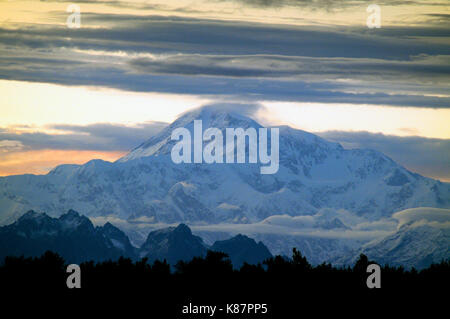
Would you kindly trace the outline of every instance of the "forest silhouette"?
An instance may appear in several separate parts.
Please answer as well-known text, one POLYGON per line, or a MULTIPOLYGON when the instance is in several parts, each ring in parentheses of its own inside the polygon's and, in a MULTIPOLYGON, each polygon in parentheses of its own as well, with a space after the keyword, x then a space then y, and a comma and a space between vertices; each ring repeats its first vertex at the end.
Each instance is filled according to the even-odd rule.
MULTIPOLYGON (((148 262, 146 258, 136 261, 122 257, 117 260, 100 262, 89 261, 80 264, 81 274, 81 289, 67 289, 66 280, 70 274, 66 272, 67 263, 57 254, 49 251, 39 257, 6 257, 0 268, 0 288, 1 292, 45 292, 50 295, 63 297, 67 300, 78 300, 91 302, 94 297, 98 300, 110 300, 131 301, 135 303, 145 301, 153 313, 163 313, 156 318, 185 318, 180 313, 182 306, 189 303, 208 304, 245 303, 262 303, 270 305, 268 315, 246 314, 245 318, 282 318, 288 314, 295 313, 298 309, 317 308, 322 312, 332 311, 333 307, 342 307, 358 303, 394 303, 398 295, 415 297, 448 288, 450 283, 450 260, 444 261, 422 270, 385 266, 381 266, 381 289, 369 289, 366 284, 366 279, 371 274, 366 271, 368 265, 372 263, 365 255, 361 255, 353 267, 335 267, 330 264, 311 265, 295 247, 291 258, 279 256, 272 257, 257 265, 244 264, 240 269, 235 269, 226 254, 209 250, 205 257, 196 257, 187 262, 181 261, 172 267, 165 261, 148 262)), ((218 313, 215 318, 229 318, 229 315, 218 313)))

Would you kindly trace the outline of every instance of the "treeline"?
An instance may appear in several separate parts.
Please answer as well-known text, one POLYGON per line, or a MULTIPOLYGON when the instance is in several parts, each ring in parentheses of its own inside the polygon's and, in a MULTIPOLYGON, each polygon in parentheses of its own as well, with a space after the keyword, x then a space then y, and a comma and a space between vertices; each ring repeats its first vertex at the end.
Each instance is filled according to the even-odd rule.
POLYGON ((203 304, 214 303, 265 303, 270 305, 275 312, 292 311, 300 300, 310 306, 320 299, 332 298, 335 302, 347 296, 354 301, 380 297, 382 292, 395 296, 398 292, 412 294, 448 289, 450 282, 450 261, 443 261, 420 271, 414 269, 408 270, 401 267, 381 266, 381 289, 369 289, 366 284, 367 276, 367 266, 372 263, 366 256, 362 255, 353 267, 335 267, 329 264, 312 266, 298 250, 294 249, 291 259, 278 256, 267 259, 263 264, 253 265, 245 264, 239 269, 234 269, 225 253, 209 251, 205 257, 195 258, 188 262, 178 262, 173 268, 166 261, 156 261, 150 265, 145 258, 136 262, 126 258, 110 261, 95 263, 91 261, 80 264, 81 274, 81 289, 67 289, 66 280, 70 274, 66 273, 66 262, 58 255, 49 251, 40 257, 31 258, 17 257, 6 257, 0 268, 0 288, 3 292, 12 290, 58 292, 70 296, 79 296, 85 293, 92 293, 101 295, 145 298, 149 302, 154 302, 155 306, 163 308, 175 315, 183 304, 197 301, 203 304))
MULTIPOLYGON (((113 287, 135 287, 153 285, 158 282, 170 284, 182 281, 210 282, 236 280, 247 282, 254 280, 267 280, 301 282, 302 286, 322 284, 331 287, 342 286, 366 290, 367 266, 375 263, 362 254, 353 267, 335 267, 327 262, 313 267, 295 247, 291 258, 276 256, 265 260, 262 264, 250 265, 246 263, 239 269, 234 269, 231 262, 225 253, 209 251, 205 257, 195 257, 190 262, 179 261, 173 268, 165 261, 156 260, 153 264, 149 263, 147 257, 135 262, 130 259, 122 257, 114 261, 95 262, 89 261, 80 264, 82 276, 83 288, 90 289, 113 287)), ((67 265, 63 258, 50 251, 39 257, 6 257, 0 267, 0 278, 2 286, 43 287, 54 289, 66 289, 67 265)), ((408 270, 402 267, 391 267, 387 265, 381 267, 382 281, 382 287, 386 289, 405 287, 439 286, 449 282, 450 276, 450 259, 419 271, 413 268, 408 270)))

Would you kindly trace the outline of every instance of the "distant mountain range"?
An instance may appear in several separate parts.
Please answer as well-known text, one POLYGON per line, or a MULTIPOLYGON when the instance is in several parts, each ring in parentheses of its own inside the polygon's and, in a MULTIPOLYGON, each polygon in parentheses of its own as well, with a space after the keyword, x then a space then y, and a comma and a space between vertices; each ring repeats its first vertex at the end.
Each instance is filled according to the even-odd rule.
MULTIPOLYGON (((280 170, 274 175, 260 175, 260 164, 176 164, 172 162, 170 153, 175 141, 170 140, 173 129, 183 127, 193 133, 193 120, 202 120, 204 129, 214 127, 224 132, 226 128, 262 128, 260 124, 250 118, 225 107, 211 106, 185 113, 160 132, 114 163, 95 159, 83 165, 60 165, 46 175, 24 175, 0 177, 0 225, 12 223, 28 210, 44 211, 53 217, 59 217, 62 211, 74 208, 93 220, 115 220, 138 247, 144 244, 156 251, 164 252, 166 248, 146 239, 148 231, 160 227, 183 223, 188 225, 211 245, 216 241, 241 233, 261 241, 275 254, 289 255, 292 247, 298 247, 312 263, 337 260, 341 257, 351 256, 374 240, 379 240, 398 231, 398 222, 394 217, 397 212, 420 207, 444 209, 450 222, 450 185, 409 171, 382 153, 366 149, 344 149, 341 145, 327 141, 313 134, 285 126, 280 127, 280 170)), ((450 257, 440 245, 450 246, 445 236, 445 241, 436 241, 434 249, 446 257, 450 257)), ((414 264, 413 259, 402 259, 395 254, 386 260, 410 260, 414 264)), ((396 254, 411 254, 405 250, 397 249, 396 254)), ((199 243, 189 249, 200 251, 199 243)), ((435 227, 435 223, 429 223, 428 227, 435 227)))
POLYGON ((116 259, 121 256, 135 258, 137 252, 123 232, 109 223, 106 224, 102 227, 94 227, 92 223, 87 217, 83 216, 70 209, 67 213, 62 215, 58 218, 51 218, 47 214, 30 211, 19 218, 15 223, 0 228, 0 258, 3 262, 4 256, 39 256, 48 250, 59 253, 66 261, 77 263, 89 260, 99 260, 116 259))
POLYGON ((239 267, 245 262, 252 264, 257 264, 272 256, 268 249, 261 242, 257 243, 246 236, 239 235, 227 240, 217 242, 209 248, 200 237, 193 235, 189 227, 183 224, 150 232, 144 244, 139 248, 132 246, 127 236, 121 230, 109 223, 96 228, 89 219, 71 209, 67 213, 58 218, 51 218, 47 214, 30 211, 25 214, 14 223, 0 228, 0 257, 1 263, 6 256, 22 256, 29 257, 42 255, 45 251, 50 250, 59 254, 68 262, 78 263, 91 260, 95 261, 114 260, 122 256, 135 260, 146 257, 149 262, 166 260, 169 264, 174 265, 179 261, 189 261, 195 257, 202 257, 206 255, 207 250, 221 251, 227 254, 235 267, 239 267))

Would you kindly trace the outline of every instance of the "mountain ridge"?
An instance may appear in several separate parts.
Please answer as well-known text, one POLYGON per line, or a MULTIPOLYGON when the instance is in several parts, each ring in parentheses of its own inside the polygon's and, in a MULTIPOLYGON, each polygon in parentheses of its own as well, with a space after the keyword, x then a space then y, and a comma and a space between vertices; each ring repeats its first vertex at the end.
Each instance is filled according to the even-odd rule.
POLYGON ((166 261, 174 267, 179 260, 187 262, 196 257, 204 257, 209 249, 227 253, 234 266, 239 268, 243 263, 256 264, 272 256, 265 245, 260 242, 257 244, 253 239, 240 235, 215 243, 211 247, 203 243, 203 238, 193 235, 191 230, 185 223, 174 227, 163 228, 149 232, 146 241, 139 247, 134 247, 125 233, 115 226, 108 222, 101 226, 94 226, 89 219, 75 211, 71 210, 57 218, 53 218, 44 213, 40 213, 30 210, 19 218, 15 223, 0 228, 0 263, 7 256, 37 257, 50 250, 60 254, 66 261, 78 263, 92 260, 97 262, 125 257, 134 260, 145 258, 152 263, 157 260, 166 261), (246 247, 242 250, 243 241, 246 247))
POLYGON ((15 255, 18 256, 38 256, 49 250, 57 252, 68 261, 77 263, 92 259, 97 261, 117 258, 121 256, 134 258, 136 253, 134 248, 129 241, 127 236, 120 230, 112 225, 99 226, 95 227, 89 219, 75 211, 71 210, 57 218, 53 218, 44 213, 40 213, 30 210, 22 216, 14 223, 0 228, 0 260, 7 256, 15 255))

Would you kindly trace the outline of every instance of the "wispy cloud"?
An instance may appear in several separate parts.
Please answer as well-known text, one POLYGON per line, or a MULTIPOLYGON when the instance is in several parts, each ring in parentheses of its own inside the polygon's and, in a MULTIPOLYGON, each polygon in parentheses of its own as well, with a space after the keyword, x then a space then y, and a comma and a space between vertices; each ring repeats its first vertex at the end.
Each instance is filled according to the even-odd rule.
POLYGON ((450 209, 443 209, 427 207, 423 208, 421 207, 419 208, 414 208, 403 210, 392 215, 394 219, 398 220, 398 227, 408 224, 413 226, 417 226, 426 224, 434 227, 445 228, 450 228, 450 209))
POLYGON ((158 132, 168 124, 160 122, 146 122, 131 126, 116 124, 102 123, 86 125, 71 125, 61 124, 49 125, 45 128, 59 133, 33 132, 23 132, 6 128, 0 129, 0 150, 4 150, 8 152, 50 149, 55 150, 79 150, 112 151, 128 151, 141 143, 158 132))

